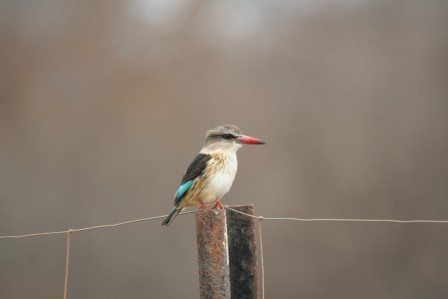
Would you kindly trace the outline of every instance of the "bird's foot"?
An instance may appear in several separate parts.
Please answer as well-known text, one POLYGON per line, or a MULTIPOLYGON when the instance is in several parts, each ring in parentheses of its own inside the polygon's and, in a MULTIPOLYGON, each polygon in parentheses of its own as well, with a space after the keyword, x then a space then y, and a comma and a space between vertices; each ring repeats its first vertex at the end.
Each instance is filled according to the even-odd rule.
POLYGON ((224 209, 224 207, 220 202, 216 202, 216 203, 213 208, 215 208, 219 207, 220 209, 224 209))

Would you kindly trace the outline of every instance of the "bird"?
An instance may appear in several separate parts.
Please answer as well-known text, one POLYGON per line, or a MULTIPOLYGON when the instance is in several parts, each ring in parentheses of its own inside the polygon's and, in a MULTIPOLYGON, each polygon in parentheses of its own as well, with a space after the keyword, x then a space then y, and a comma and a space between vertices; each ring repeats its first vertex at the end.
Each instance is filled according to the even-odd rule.
POLYGON ((207 131, 203 146, 199 153, 193 160, 184 174, 180 185, 174 197, 174 208, 160 225, 167 227, 184 208, 197 205, 203 208, 224 208, 220 201, 223 196, 229 192, 237 172, 237 151, 245 144, 251 145, 258 144, 266 144, 263 140, 245 135, 242 132, 237 126, 230 124, 224 124, 207 131))

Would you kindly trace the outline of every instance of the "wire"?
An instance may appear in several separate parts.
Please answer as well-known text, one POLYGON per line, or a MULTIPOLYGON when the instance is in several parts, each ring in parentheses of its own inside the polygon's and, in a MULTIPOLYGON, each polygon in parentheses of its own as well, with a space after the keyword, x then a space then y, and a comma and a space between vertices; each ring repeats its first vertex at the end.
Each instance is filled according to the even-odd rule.
POLYGON ((67 234, 66 257, 65 280, 64 278, 64 294, 63 298, 66 299, 67 299, 68 282, 68 278, 70 261, 70 243, 72 232, 72 230, 68 230, 67 234))
MULTIPOLYGON (((261 281, 262 299, 265 299, 265 286, 263 250, 262 227, 262 220, 281 221, 290 221, 313 222, 372 222, 395 223, 407 224, 414 223, 448 224, 448 220, 407 220, 385 219, 358 219, 354 218, 350 219, 340 218, 304 218, 282 217, 269 217, 257 216, 246 213, 226 206, 225 208, 235 212, 258 220, 260 248, 261 274, 261 281)), ((0 239, 16 239, 32 237, 53 235, 62 234, 67 234, 66 265, 64 284, 64 299, 67 299, 69 266, 70 264, 70 244, 72 233, 98 229, 116 227, 141 222, 159 219, 167 217, 169 215, 160 215, 162 216, 157 216, 132 220, 111 224, 100 225, 75 229, 70 229, 61 231, 57 231, 16 235, 0 236, 0 239)), ((179 214, 181 215, 194 213, 197 211, 193 210, 191 211, 183 212, 179 214)))
POLYGON ((265 287, 264 264, 264 260, 262 236, 262 220, 283 221, 291 221, 314 222, 320 221, 323 222, 375 222, 398 223, 438 223, 436 224, 444 223, 448 223, 448 221, 444 220, 405 220, 383 219, 351 219, 335 218, 331 219, 319 218, 310 219, 300 218, 271 217, 257 216, 240 211, 229 207, 224 207, 227 209, 246 216, 252 218, 259 220, 259 229, 260 251, 261 277, 261 286, 262 294, 261 298, 264 299, 265 297, 265 287))
POLYGON ((346 218, 303 218, 281 217, 267 217, 251 215, 229 207, 225 207, 225 208, 252 218, 265 220, 269 220, 290 221, 313 222, 319 222, 317 221, 324 222, 374 222, 397 223, 431 223, 448 224, 448 220, 407 220, 385 219, 368 219, 346 218))
POLYGON ((353 219, 347 218, 349 219, 340 218, 342 219, 332 218, 317 218, 313 219, 295 218, 283 218, 265 217, 264 220, 279 220, 294 221, 311 222, 315 222, 319 221, 324 222, 375 222, 398 223, 437 223, 441 224, 442 223, 447 224, 448 220, 406 220, 384 219, 353 219))
MULTIPOLYGON (((97 229, 114 227, 126 225, 141 222, 158 219, 164 218, 169 215, 160 215, 162 216, 157 216, 126 221, 118 223, 112 224, 108 224, 95 226, 76 229, 71 229, 60 231, 46 232, 40 233, 36 233, 20 235, 0 236, 0 239, 17 239, 30 237, 41 236, 61 234, 67 234, 68 232, 72 232, 70 233, 85 231, 97 229)), ((180 213, 180 215, 186 214, 190 214, 195 212, 194 210, 180 213)))
MULTIPOLYGON (((397 223, 419 223, 448 224, 448 220, 407 220, 385 219, 367 219, 345 218, 304 218, 282 217, 267 217, 251 215, 231 208, 226 206, 225 208, 252 218, 259 219, 277 221, 290 221, 313 222, 374 222, 397 223)), ((76 229, 71 229, 60 231, 45 232, 20 235, 14 235, 0 236, 0 239, 15 239, 31 237, 61 234, 65 234, 71 231, 72 233, 97 229, 121 226, 141 222, 158 219, 167 217, 167 215, 161 215, 152 217, 138 219, 112 224, 108 224, 95 226, 76 229)), ((195 210, 180 213, 179 215, 195 213, 195 210)))
POLYGON ((262 224, 263 217, 259 217, 258 219, 259 229, 259 233, 260 249, 260 253, 261 273, 261 285, 262 295, 262 299, 265 299, 265 279, 264 272, 265 274, 264 267, 264 255, 263 251, 262 224))

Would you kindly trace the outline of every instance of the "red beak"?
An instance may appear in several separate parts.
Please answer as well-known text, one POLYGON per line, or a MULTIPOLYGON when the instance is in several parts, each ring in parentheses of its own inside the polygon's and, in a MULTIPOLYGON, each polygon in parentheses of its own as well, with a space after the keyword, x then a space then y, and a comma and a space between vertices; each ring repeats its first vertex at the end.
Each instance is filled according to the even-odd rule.
POLYGON ((267 143, 259 139, 252 137, 244 135, 243 135, 238 138, 238 141, 243 144, 264 144, 267 143))

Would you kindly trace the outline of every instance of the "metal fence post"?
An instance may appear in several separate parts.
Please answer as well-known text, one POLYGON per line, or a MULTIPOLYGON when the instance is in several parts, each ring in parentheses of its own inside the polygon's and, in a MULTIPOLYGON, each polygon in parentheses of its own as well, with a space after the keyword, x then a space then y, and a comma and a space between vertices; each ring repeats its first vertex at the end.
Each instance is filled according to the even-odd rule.
MULTIPOLYGON (((258 299, 256 259, 255 226, 253 219, 249 217, 230 210, 212 209, 203 209, 199 208, 196 215, 200 293, 200 299, 258 299)), ((253 205, 229 207, 248 214, 253 214, 253 205)))
POLYGON ((198 250, 200 297, 202 299, 231 299, 229 272, 228 240, 227 235, 226 212, 220 209, 203 209, 199 208, 196 213, 197 238, 198 250))
MULTIPOLYGON (((258 298, 257 268, 256 259, 256 249, 255 234, 256 236, 254 219, 245 215, 240 214, 230 210, 226 210, 227 216, 227 225, 229 244, 229 258, 230 262, 229 266, 231 289, 231 299, 254 299, 258 298)), ((249 214, 253 215, 253 205, 246 205, 242 206, 230 206, 230 208, 249 214)))

